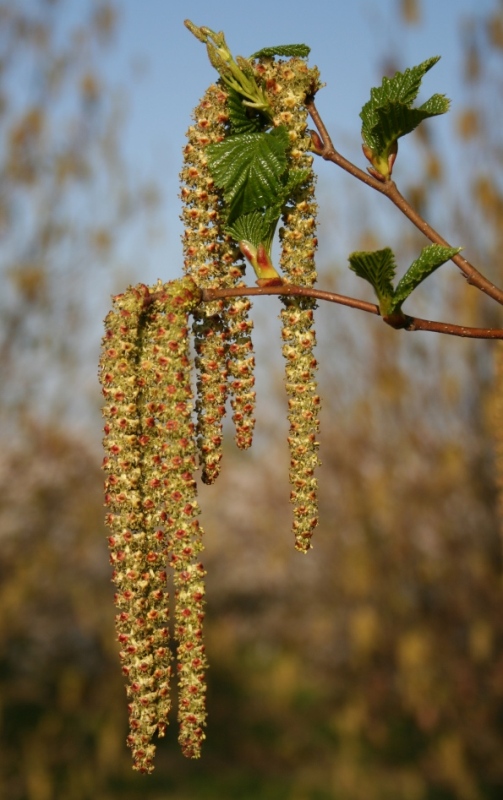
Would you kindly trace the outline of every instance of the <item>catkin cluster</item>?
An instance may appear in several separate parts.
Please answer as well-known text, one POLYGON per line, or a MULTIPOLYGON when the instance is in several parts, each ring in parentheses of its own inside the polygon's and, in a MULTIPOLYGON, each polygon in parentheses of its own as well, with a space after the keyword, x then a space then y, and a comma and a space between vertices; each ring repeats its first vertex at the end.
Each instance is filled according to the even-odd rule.
MULTIPOLYGON (((115 297, 106 321, 99 372, 104 398, 107 526, 117 609, 116 624, 129 700, 130 737, 135 769, 148 773, 153 769, 154 735, 164 736, 170 710, 170 685, 174 661, 169 643, 171 623, 176 643, 179 739, 184 755, 199 757, 206 722, 204 674, 207 666, 202 635, 204 612, 204 569, 199 559, 203 546, 194 474, 199 464, 204 482, 213 483, 218 476, 222 454, 222 426, 228 392, 231 398, 238 447, 250 447, 255 420, 254 361, 248 298, 241 297, 202 304, 204 288, 228 288, 241 285, 244 267, 238 244, 224 230, 224 200, 209 171, 206 148, 229 134, 226 90, 212 84, 195 110, 187 136, 181 182, 185 278, 150 288, 140 284, 115 297), (192 393, 189 313, 193 319, 197 396, 192 393), (169 574, 174 588, 174 621, 170 623, 168 605, 169 574)), ((289 135, 288 172, 292 190, 282 212, 281 265, 287 282, 310 287, 315 283, 316 209, 305 98, 319 88, 318 69, 309 69, 300 57, 281 62, 265 57, 254 64, 258 81, 269 97, 275 126, 285 126, 289 135)), ((306 553, 317 519, 317 441, 319 398, 316 392, 313 317, 314 302, 306 298, 285 298, 281 314, 288 400, 291 496, 296 547, 306 553)))
MULTIPOLYGON (((222 450, 222 424, 227 393, 230 392, 237 446, 244 449, 251 445, 255 422, 254 359, 251 335, 253 324, 249 318, 250 302, 246 297, 206 304, 196 312, 194 322, 196 369, 198 374, 196 407, 197 417, 197 439, 204 483, 213 483, 219 473, 222 450)), ((188 129, 181 180, 182 218, 184 229, 183 243, 185 272, 202 288, 219 288, 240 285, 243 274, 243 260, 236 242, 222 230, 221 210, 222 198, 208 169, 206 147, 223 139, 228 128, 227 94, 220 86, 213 84, 208 89, 193 113, 194 124, 188 129)))
POLYGON ((170 708, 171 651, 169 645, 167 566, 172 567, 175 592, 175 636, 177 643, 179 741, 186 756, 198 757, 206 718, 204 673, 206 662, 202 640, 202 622, 204 614, 204 569, 197 559, 202 548, 202 531, 197 518, 199 513, 194 476, 196 460, 187 316, 199 301, 200 293, 193 281, 187 278, 151 289, 141 285, 115 297, 106 321, 100 367, 100 379, 104 397, 105 497, 113 578, 116 586, 116 622, 123 672, 127 679, 130 726, 128 742, 132 750, 135 768, 143 772, 152 771, 155 746, 152 742, 153 734, 164 735, 170 708))
MULTIPOLYGON (((311 138, 307 128, 307 112, 304 105, 306 96, 314 94, 320 86, 318 68, 309 68, 302 58, 292 58, 287 61, 264 59, 257 65, 256 70, 265 84, 274 113, 274 125, 285 125, 288 131, 290 146, 287 155, 291 174, 298 170, 304 172, 304 178, 296 187, 284 211, 280 232, 281 250, 280 265, 288 282, 302 286, 313 286, 317 278, 315 265, 317 205, 314 198, 315 179, 312 169, 311 138)), ((286 372, 285 377, 288 401, 290 463, 291 501, 293 505, 295 545, 298 550, 305 552, 311 547, 310 540, 318 521, 317 494, 317 481, 313 473, 318 463, 316 435, 319 427, 318 413, 320 402, 314 375, 317 365, 313 352, 316 340, 313 324, 314 301, 307 298, 285 299, 281 317, 282 322, 283 354, 286 360, 286 372)))

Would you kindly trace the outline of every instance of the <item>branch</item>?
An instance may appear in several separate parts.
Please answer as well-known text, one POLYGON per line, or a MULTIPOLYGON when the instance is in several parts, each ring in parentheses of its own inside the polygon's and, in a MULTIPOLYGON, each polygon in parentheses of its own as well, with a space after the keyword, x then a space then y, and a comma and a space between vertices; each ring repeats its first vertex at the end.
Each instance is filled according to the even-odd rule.
MULTIPOLYGON (((263 296, 270 295, 293 296, 302 296, 348 306, 357 309, 380 316, 379 307, 375 304, 331 292, 287 284, 280 286, 254 287, 241 286, 237 287, 214 289, 210 288, 202 289, 201 296, 201 302, 212 302, 218 299, 243 296, 263 296)), ((483 328, 477 328, 427 320, 407 315, 397 317, 382 318, 384 322, 394 328, 409 331, 416 331, 420 330, 429 331, 467 338, 494 339, 503 339, 503 329, 483 328)))
MULTIPOLYGON (((375 190, 388 197, 413 224, 433 243, 448 246, 452 246, 417 213, 399 191, 394 181, 390 180, 379 180, 356 166, 336 151, 329 134, 315 105, 313 97, 306 100, 306 107, 315 125, 322 140, 322 147, 315 152, 326 160, 332 162, 375 190)), ((503 306, 503 290, 498 287, 486 278, 467 260, 460 253, 451 258, 467 279, 468 283, 476 287, 503 306)))
POLYGON ((326 291, 288 284, 257 287, 240 286, 229 288, 210 288, 202 289, 202 302, 211 302, 217 299, 225 299, 230 297, 275 295, 290 296, 302 296, 340 304, 359 309, 379 316, 379 308, 376 304, 326 291))

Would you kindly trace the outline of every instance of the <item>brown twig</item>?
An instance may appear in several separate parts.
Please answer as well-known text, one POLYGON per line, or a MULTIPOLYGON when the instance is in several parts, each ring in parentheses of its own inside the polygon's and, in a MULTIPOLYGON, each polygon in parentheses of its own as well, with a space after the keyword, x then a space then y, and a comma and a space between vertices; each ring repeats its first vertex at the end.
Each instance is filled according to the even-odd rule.
MULTIPOLYGON (((252 287, 243 286, 239 287, 214 289, 208 288, 202 290, 201 297, 201 302, 212 302, 218 299, 240 296, 263 296, 270 295, 293 296, 303 296, 349 306, 376 315, 380 315, 379 307, 375 304, 331 292, 288 284, 282 286, 252 287)), ((463 326, 453 324, 427 320, 406 315, 398 319, 383 319, 391 327, 403 329, 407 331, 429 331, 467 338, 494 339, 503 339, 503 329, 488 329, 463 326)))
POLYGON ((407 325, 403 328, 408 331, 416 331, 418 330, 429 331, 468 338, 491 339, 503 339, 503 330, 490 328, 487 329, 463 326, 411 317, 407 317, 407 325))
POLYGON ((348 306, 371 313, 379 315, 379 308, 376 304, 326 291, 289 284, 284 284, 279 286, 252 287, 242 286, 218 289, 208 288, 202 290, 202 302, 209 302, 219 299, 240 296, 263 296, 268 295, 301 296, 328 301, 348 306))
MULTIPOLYGON (((309 98, 306 103, 306 107, 321 137, 323 146, 318 154, 326 160, 330 161, 343 169, 367 185, 389 198, 410 221, 433 243, 446 246, 450 246, 448 242, 423 219, 411 206, 399 191, 394 181, 390 180, 379 180, 359 168, 336 151, 329 134, 315 105, 313 98, 309 98)), ((476 287, 499 303, 503 305, 503 290, 498 287, 486 278, 467 260, 460 253, 451 258, 465 276, 470 284, 476 287)))

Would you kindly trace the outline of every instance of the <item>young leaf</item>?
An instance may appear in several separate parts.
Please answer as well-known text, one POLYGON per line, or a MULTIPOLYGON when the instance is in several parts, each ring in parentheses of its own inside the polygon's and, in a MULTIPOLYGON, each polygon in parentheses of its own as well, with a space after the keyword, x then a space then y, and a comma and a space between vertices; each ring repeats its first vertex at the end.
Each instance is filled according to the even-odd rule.
POLYGON ((386 153, 397 139, 411 132, 425 119, 443 113, 448 110, 449 102, 444 96, 438 94, 433 96, 424 104, 418 108, 409 108, 401 103, 390 102, 376 110, 377 123, 368 133, 368 138, 366 142, 375 153, 386 153))
POLYGON ((283 195, 284 187, 283 177, 287 166, 286 152, 289 142, 288 133, 283 125, 267 133, 249 133, 228 137, 221 142, 207 146, 208 164, 217 185, 224 190, 224 194, 227 205, 227 219, 229 224, 243 214, 277 205, 279 194, 283 195))
POLYGON ((262 243, 269 253, 276 226, 281 212, 280 208, 270 208, 264 213, 257 211, 238 217, 234 223, 226 228, 226 232, 230 234, 237 242, 244 240, 249 242, 256 247, 262 243))
POLYGON ((392 78, 384 77, 380 87, 376 87, 371 90, 371 100, 364 106, 364 110, 369 106, 376 108, 392 101, 403 103, 409 107, 417 97, 424 75, 440 60, 440 56, 431 57, 415 67, 408 68, 402 73, 397 71, 392 78))
POLYGON ((220 75, 227 88, 232 89, 241 95, 245 104, 260 111, 272 122, 273 114, 265 90, 257 82, 250 63, 241 57, 234 59, 227 45, 223 32, 216 32, 205 26, 199 27, 189 20, 185 20, 186 27, 201 41, 206 44, 210 62, 220 75))
POLYGON ((360 114, 362 121, 362 134, 365 154, 377 171, 386 178, 390 178, 397 149, 397 140, 413 130, 424 119, 444 113, 449 109, 449 101, 445 96, 437 94, 433 96, 416 110, 411 107, 418 93, 424 74, 436 64, 440 57, 432 57, 415 67, 407 69, 403 73, 397 72, 393 78, 383 78, 381 86, 372 89, 370 99, 363 107, 360 114))
POLYGON ((258 110, 253 109, 243 103, 243 98, 241 94, 234 89, 228 89, 228 93, 227 106, 233 135, 248 133, 261 132, 270 126, 270 119, 258 110))
POLYGON ((252 55, 249 59, 255 59, 278 56, 283 57, 296 57, 307 58, 310 52, 310 48, 306 45, 302 44, 294 44, 290 45, 283 45, 263 48, 252 55))
POLYGON ((394 292, 391 313, 400 311, 402 304, 417 286, 422 282, 439 267, 450 259, 459 252, 463 248, 452 248, 440 245, 435 244, 424 247, 418 259, 414 261, 399 282, 394 292))
POLYGON ((373 287, 379 301, 380 312, 383 316, 390 313, 391 303, 394 293, 393 280, 396 268, 394 255, 390 247, 376 251, 360 251, 354 252, 349 256, 350 268, 360 277, 368 281, 373 287))

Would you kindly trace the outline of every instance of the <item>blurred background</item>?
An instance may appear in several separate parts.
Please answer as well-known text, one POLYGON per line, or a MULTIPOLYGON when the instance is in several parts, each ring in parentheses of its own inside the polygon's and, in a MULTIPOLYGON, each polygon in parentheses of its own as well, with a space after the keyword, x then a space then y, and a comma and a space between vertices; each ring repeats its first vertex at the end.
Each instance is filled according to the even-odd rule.
MULTIPOLYGON (((492 0, 364 0, 311 3, 257 0, 253 4, 116 0, 19 0, 0 3, 0 428, 0 796, 9 800, 100 800, 234 798, 273 800, 494 800, 503 797, 503 662, 502 569, 491 437, 492 380, 495 343, 392 331, 367 314, 333 306, 318 309, 318 351, 321 399, 320 525, 308 556, 294 552, 289 503, 287 433, 276 297, 254 302, 258 400, 256 444, 250 453, 237 452, 229 432, 221 477, 215 487, 201 487, 208 591, 209 725, 202 759, 184 760, 176 744, 176 721, 158 748, 154 775, 133 774, 128 749, 126 699, 118 658, 102 501, 100 396, 96 373, 103 319, 113 294, 129 283, 172 279, 181 273, 178 173, 191 110, 214 77, 203 47, 182 26, 185 17, 225 32, 232 51, 246 55, 265 45, 306 42, 326 84, 317 103, 338 149, 362 167, 358 112, 382 77, 439 53, 443 60, 425 77, 423 99, 438 91, 452 98, 451 114, 427 122, 402 144, 393 177, 414 206, 493 280, 502 284, 503 192, 503 3, 492 0)), ((426 242, 392 207, 328 163, 319 163, 319 286, 371 300, 369 288, 346 269, 349 251, 392 246, 402 272, 426 242)), ((467 285, 451 263, 421 286, 406 309, 409 313, 471 325, 502 326, 501 310, 467 285)))

